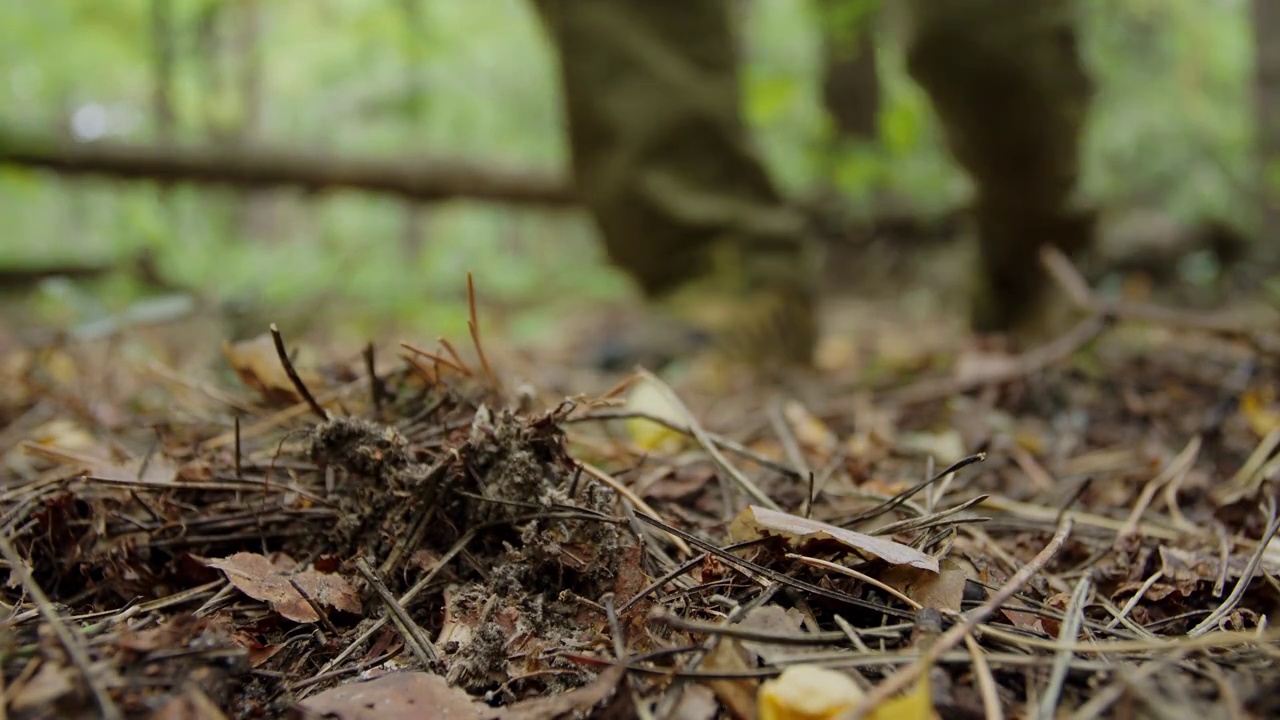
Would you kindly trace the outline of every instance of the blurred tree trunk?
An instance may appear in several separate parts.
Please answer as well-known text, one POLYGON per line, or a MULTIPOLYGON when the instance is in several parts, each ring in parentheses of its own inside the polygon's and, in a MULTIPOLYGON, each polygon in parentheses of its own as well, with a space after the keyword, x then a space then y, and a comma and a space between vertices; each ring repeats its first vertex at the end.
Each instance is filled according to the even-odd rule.
MULTIPOLYGON (((173 91, 176 61, 175 38, 177 30, 173 15, 172 0, 151 0, 150 13, 152 48, 152 117, 157 146, 166 148, 171 147, 175 140, 177 120, 173 102, 173 91)), ((158 189, 160 212, 168 232, 176 232, 178 215, 169 186, 162 185, 158 189)), ((147 247, 153 253, 162 247, 164 238, 148 238, 147 247)))
MULTIPOLYGON (((265 99, 263 89, 265 69, 261 42, 262 8, 260 0, 238 0, 235 9, 238 28, 230 47, 233 56, 239 63, 237 79, 240 115, 234 143, 242 147, 260 143, 265 122, 265 99)), ((284 238, 287 234, 278 227, 279 197, 275 193, 260 190, 249 192, 243 196, 237 225, 245 237, 269 241, 284 238)))
MULTIPOLYGON (((213 145, 239 153, 260 140, 264 114, 263 81, 264 67, 260 41, 261 7, 258 0, 234 0, 230 2, 210 3, 202 12, 198 27, 198 58, 205 77, 202 98, 205 131, 213 145)), ((280 238, 282 234, 275 229, 275 199, 270 192, 254 189, 237 193, 228 210, 229 232, 241 238, 271 240, 280 238)))
POLYGON ((821 98, 830 126, 818 172, 817 205, 823 224, 838 235, 838 228, 848 225, 853 207, 862 207, 863 211, 879 202, 880 182, 872 176, 862 180, 859 187, 847 187, 841 173, 851 162, 866 164, 879 155, 879 116, 881 108, 881 90, 875 42, 879 4, 878 0, 813 0, 821 44, 821 98))
POLYGON ((172 100, 175 60, 174 35, 176 31, 173 18, 171 0, 151 0, 152 62, 153 79, 152 106, 153 119, 157 142, 161 146, 169 146, 174 139, 176 118, 172 100))
MULTIPOLYGON (((400 0, 408 39, 405 45, 405 61, 404 91, 406 95, 405 115, 410 131, 407 143, 412 147, 419 144, 418 137, 426 110, 426 86, 423 69, 426 61, 423 45, 427 37, 427 24, 422 4, 424 0, 400 0)), ((428 224, 426 207, 412 201, 404 203, 401 236, 401 254, 407 260, 416 258, 425 240, 424 234, 428 224)))
POLYGON ((1275 272, 1280 251, 1280 155, 1280 3, 1273 0, 1253 0, 1251 17, 1255 48, 1254 89, 1254 112, 1261 206, 1259 217, 1260 223, 1256 251, 1253 255, 1263 264, 1266 271, 1275 272))
POLYGON ((837 141, 873 142, 877 139, 881 94, 873 35, 874 5, 863 0, 818 0, 818 5, 823 47, 822 96, 824 106, 832 122, 837 141))

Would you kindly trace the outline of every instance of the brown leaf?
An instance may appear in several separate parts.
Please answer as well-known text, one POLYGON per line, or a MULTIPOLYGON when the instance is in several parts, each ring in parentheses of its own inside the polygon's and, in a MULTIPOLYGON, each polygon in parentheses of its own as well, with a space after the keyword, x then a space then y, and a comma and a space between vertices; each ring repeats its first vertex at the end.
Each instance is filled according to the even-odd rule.
POLYGON ((229 626, 226 621, 210 617, 198 618, 188 612, 168 618, 163 624, 156 627, 138 631, 127 630, 117 635, 115 641, 120 648, 140 653, 188 647, 193 639, 206 634, 226 636, 229 626))
POLYGON ((963 600, 967 577, 963 568, 952 560, 942 559, 939 572, 933 573, 908 566, 894 566, 879 575, 878 579, 901 592, 924 607, 959 612, 963 600))
POLYGON ((157 710, 150 716, 151 720, 226 720, 226 717, 206 694, 195 685, 188 685, 182 694, 171 699, 157 710))
POLYGON ((416 720, 429 717, 444 720, 488 720, 495 716, 495 711, 474 699, 461 689, 449 686, 443 677, 425 672, 394 672, 366 682, 352 682, 333 688, 301 702, 298 707, 306 718, 336 718, 342 720, 416 720))
POLYGON ((58 464, 75 468, 74 472, 84 474, 90 477, 123 482, 147 482, 160 484, 172 482, 177 472, 177 466, 162 454, 158 453, 149 459, 141 457, 120 461, 107 457, 109 451, 104 448, 80 450, 66 448, 58 445, 24 441, 21 446, 26 454, 43 458, 58 464))
MULTIPOLYGON (((750 610, 737 626, 742 628, 767 633, 782 635, 803 635, 802 625, 803 618, 800 612, 794 608, 785 609, 774 603, 750 610)), ((767 642, 761 643, 743 640, 742 645, 747 651, 762 659, 766 665, 771 665, 780 658, 797 654, 796 648, 767 642)))
MULTIPOLYGON (((223 352, 228 362, 242 382, 259 393, 267 402, 297 402, 301 400, 293 383, 285 370, 270 334, 263 334, 251 339, 234 343, 224 342, 223 352)), ((314 391, 321 382, 319 374, 294 367, 303 383, 314 391)))
POLYGON ((20 684, 16 684, 10 689, 9 704, 10 709, 19 713, 45 706, 49 706, 71 694, 81 692, 79 673, 74 667, 68 667, 47 661, 42 663, 34 676, 20 684))
POLYGON ((632 716, 630 699, 618 691, 624 675, 624 668, 612 665, 588 685, 560 695, 526 699, 503 710, 497 717, 503 720, 555 720, 573 717, 595 717, 594 711, 613 701, 620 706, 607 712, 603 712, 598 716, 621 719, 632 716))
POLYGON ((798 401, 790 400, 783 406, 783 415, 802 448, 815 456, 821 465, 827 463, 838 447, 839 439, 831 429, 798 401))
MULTIPOLYGON (((739 720, 754 720, 757 716, 757 703, 756 698, 759 682, 751 678, 709 680, 705 683, 715 694, 733 717, 739 720)), ((708 671, 727 673, 745 671, 749 669, 741 644, 732 638, 722 637, 705 657, 700 669, 708 671)))
POLYGON ((282 644, 265 644, 252 634, 242 630, 232 632, 231 639, 236 645, 245 649, 247 653, 247 659, 251 668, 259 668, 282 650, 286 646, 282 644))
POLYGON ((277 556, 277 564, 262 554, 242 552, 223 559, 200 559, 205 565, 222 571, 235 587, 249 597, 266 602, 278 613, 290 620, 301 623, 316 623, 319 619, 311 606, 290 583, 290 578, 313 600, 319 605, 357 614, 362 610, 359 595, 351 585, 340 575, 309 570, 291 574, 295 563, 285 555, 277 556))
POLYGON ((1002 608, 1000 612, 1017 628, 1028 630, 1039 633, 1046 632, 1042 618, 1034 613, 1006 608, 1002 608))
POLYGON ((852 549, 877 557, 895 565, 907 565, 937 573, 940 567, 936 558, 903 544, 798 516, 752 505, 744 509, 730 525, 730 533, 736 543, 769 535, 784 537, 792 546, 819 540, 832 540, 852 549))

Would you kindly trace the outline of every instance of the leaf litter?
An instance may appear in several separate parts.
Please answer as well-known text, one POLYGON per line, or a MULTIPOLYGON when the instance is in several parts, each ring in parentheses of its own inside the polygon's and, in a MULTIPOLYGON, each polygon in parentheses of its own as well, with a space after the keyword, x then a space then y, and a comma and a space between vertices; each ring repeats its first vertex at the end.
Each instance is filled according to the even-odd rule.
MULTIPOLYGON (((226 350, 248 393, 144 366, 114 370, 120 407, 105 408, 65 371, 52 382, 33 362, 7 363, 0 427, 5 470, 0 507, 8 581, 0 597, 4 711, 8 717, 340 718, 811 717, 807 704, 822 705, 822 717, 1001 717, 1031 706, 1063 716, 1270 716, 1280 679, 1269 616, 1280 599, 1275 491, 1276 344, 1267 334, 1124 306, 1097 310, 1088 326, 1045 350, 940 372, 927 361, 847 392, 762 390, 710 397, 679 387, 680 402, 642 375, 648 403, 628 403, 584 372, 585 395, 517 385, 494 347, 482 348, 473 309, 471 362, 449 343, 377 361, 373 354, 295 369, 278 336, 226 350)), ((57 351, 67 367, 87 366, 70 343, 57 351)))

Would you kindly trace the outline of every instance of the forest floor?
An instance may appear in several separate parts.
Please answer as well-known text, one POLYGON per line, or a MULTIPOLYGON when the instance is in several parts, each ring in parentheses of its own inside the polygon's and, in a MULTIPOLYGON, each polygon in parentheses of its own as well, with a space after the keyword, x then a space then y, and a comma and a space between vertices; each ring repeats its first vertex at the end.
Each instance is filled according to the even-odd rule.
POLYGON ((572 364, 586 338, 519 353, 488 337, 339 350, 270 334, 228 347, 142 334, 34 347, 11 341, 0 360, 0 553, 10 579, 0 592, 3 713, 6 718, 143 717, 202 720, 226 717, 457 718, 795 718, 1208 717, 1275 717, 1280 711, 1280 635, 1268 622, 1280 602, 1280 515, 1272 482, 1280 468, 1280 343, 1274 333, 1133 301, 1105 304, 1063 274, 1085 313, 1066 335, 1020 356, 983 350, 945 316, 849 300, 834 310, 820 378, 795 392, 746 386, 713 392, 646 374, 603 376, 572 364), (214 362, 233 369, 236 382, 208 371, 214 362))

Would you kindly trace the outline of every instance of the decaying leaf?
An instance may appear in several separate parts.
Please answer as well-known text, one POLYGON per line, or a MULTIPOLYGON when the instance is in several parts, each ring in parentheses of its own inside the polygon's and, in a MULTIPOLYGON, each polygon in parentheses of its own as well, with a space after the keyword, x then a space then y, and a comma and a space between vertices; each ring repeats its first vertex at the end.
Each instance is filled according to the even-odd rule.
POLYGON ((319 622, 319 617, 307 601, 290 583, 291 579, 314 601, 319 605, 357 614, 362 610, 358 593, 342 576, 332 573, 321 573, 310 569, 295 573, 296 562, 282 554, 275 556, 275 561, 261 554, 242 552, 226 558, 201 560, 205 565, 222 571, 235 587, 249 597, 266 602, 277 612, 294 622, 305 623, 319 622))
POLYGON ((495 711, 470 696, 460 688, 451 687, 442 676, 421 672, 396 672, 365 682, 350 682, 325 691, 300 703, 299 708, 306 719, 337 718, 344 720, 417 720, 428 717, 452 720, 487 720, 495 716, 495 711))
MULTIPOLYGON (((731 715, 738 720, 754 720, 757 716, 757 694, 759 682, 753 678, 712 679, 705 682, 731 715)), ((749 669, 741 643, 732 638, 722 637, 706 656, 700 668, 705 671, 727 673, 742 672, 749 669)))
MULTIPOLYGON (((803 618, 799 610, 793 608, 785 609, 775 603, 751 609, 737 625, 742 628, 778 635, 803 635, 802 626, 803 618)), ((794 655, 798 652, 796 648, 772 643, 743 640, 742 645, 747 651, 763 660, 765 664, 771 665, 780 658, 794 655)))
POLYGON ((81 450, 73 449, 82 446, 80 436, 48 435, 40 442, 25 441, 21 446, 27 455, 41 458, 64 466, 71 472, 84 474, 93 478, 124 482, 138 481, 156 483, 168 483, 173 481, 178 468, 167 458, 160 454, 147 458, 140 457, 127 460, 119 460, 108 457, 110 453, 104 446, 90 447, 81 450), (62 439, 72 443, 71 448, 58 444, 62 439))
MULTIPOLYGON (((259 393, 267 402, 299 402, 301 398, 283 366, 271 335, 263 334, 254 338, 234 343, 224 342, 223 352, 229 364, 243 383, 259 393)), ((300 379, 314 391, 321 381, 319 374, 295 367, 300 379)))
POLYGON ((169 700, 151 715, 151 720, 225 720, 226 716, 200 688, 193 684, 187 686, 181 694, 169 700))
POLYGON ((229 642, 232 629, 229 621, 220 616, 204 617, 197 617, 189 613, 183 613, 171 617, 158 626, 141 630, 126 630, 115 636, 117 647, 139 653, 143 653, 187 647, 197 638, 204 638, 202 645, 207 646, 220 641, 229 642))
POLYGON ((1032 612, 1017 610, 1006 608, 1001 608, 1000 613, 1006 617, 1014 627, 1039 633, 1045 633, 1046 629, 1044 623, 1043 618, 1032 612))
POLYGON ((45 660, 39 667, 35 674, 25 681, 10 688, 8 704, 11 710, 20 713, 51 705, 68 696, 82 691, 80 672, 74 668, 45 660))
MULTIPOLYGON (((1216 550, 1196 551, 1167 546, 1162 546, 1158 548, 1162 580, 1153 584, 1143 595, 1149 599, 1158 599, 1164 595, 1153 595, 1152 589, 1170 586, 1184 596, 1189 596, 1199 583, 1213 583, 1237 580, 1248 568, 1251 559, 1248 554, 1233 553, 1227 557, 1225 571, 1222 566, 1222 558, 1216 550)), ((1273 538, 1264 551, 1252 577, 1259 578, 1280 573, 1280 540, 1273 538)), ((1136 581, 1135 585, 1144 584, 1136 581)))
POLYGON ((816 456, 820 463, 828 462, 838 447, 839 439, 824 422, 815 416, 803 405, 792 399, 783 406, 783 415, 802 448, 816 456))
POLYGON ((353 682, 338 686, 301 702, 298 707, 305 718, 339 718, 343 720, 416 720, 420 718, 438 718, 442 720, 556 720, 579 717, 606 717, 624 720, 630 716, 631 699, 619 691, 625 668, 615 666, 607 669, 588 685, 560 695, 530 698, 505 708, 493 708, 448 683, 442 676, 424 672, 396 672, 365 682, 353 682))
POLYGON ((626 720, 634 716, 633 707, 629 697, 619 692, 625 672, 621 666, 612 666, 604 671, 590 684, 560 695, 529 698, 504 709, 501 713, 493 716, 499 720, 557 720, 579 717, 606 717, 626 720))
POLYGON ((960 611, 968 576, 960 565, 949 559, 942 559, 939 564, 939 571, 935 573, 904 565, 894 566, 879 575, 878 579, 901 592, 924 607, 955 612, 960 611))
POLYGON ((794 515, 752 505, 744 509, 730 525, 730 535, 736 543, 768 536, 782 537, 795 546, 814 541, 828 540, 837 542, 851 549, 874 556, 894 565, 907 565, 936 573, 939 569, 937 558, 900 543, 794 515))

